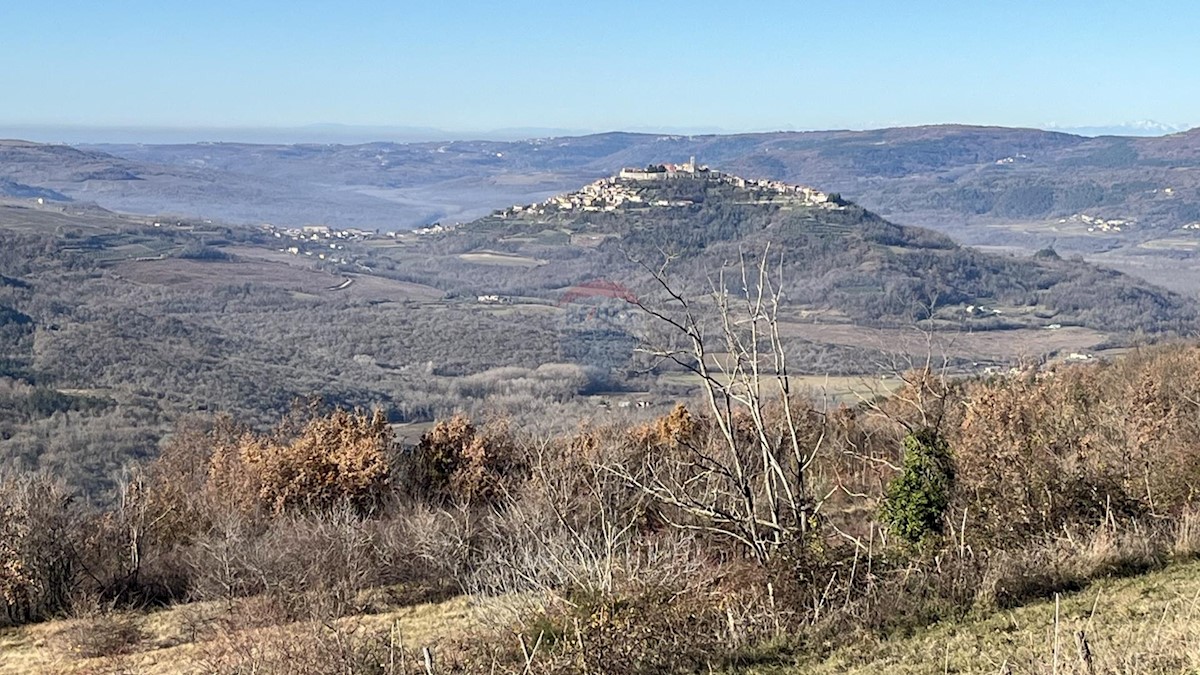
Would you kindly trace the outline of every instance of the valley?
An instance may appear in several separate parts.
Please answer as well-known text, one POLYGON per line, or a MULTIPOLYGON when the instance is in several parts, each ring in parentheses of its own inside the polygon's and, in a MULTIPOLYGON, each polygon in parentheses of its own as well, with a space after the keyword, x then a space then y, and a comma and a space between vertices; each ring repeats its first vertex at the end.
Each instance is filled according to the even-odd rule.
MULTIPOLYGON (((1123 646, 1081 618, 1079 606, 1111 592, 1121 607, 1142 607, 1124 576, 1146 571, 1191 584, 1197 546, 1187 506, 1194 402, 1190 395, 1200 308, 1187 283, 1187 235, 1159 234, 1089 255, 1164 281, 1163 287, 1071 255, 1071 241, 1140 236, 1136 227, 1068 216, 987 226, 1051 243, 1032 251, 1015 242, 971 248, 938 231, 896 223, 835 192, 708 167, 693 160, 680 164, 650 162, 491 210, 476 219, 395 230, 329 222, 235 224, 216 218, 124 213, 22 183, 0 205, 0 463, 16 477, 0 485, 0 554, 18 556, 20 577, 0 569, 3 588, 30 589, 24 569, 45 570, 30 556, 70 541, 63 556, 93 576, 72 581, 110 604, 58 621, 0 630, 0 669, 197 672, 305 668, 397 671, 437 660, 439 672, 478 672, 484 662, 541 663, 545 673, 597 667, 593 645, 621 644, 627 672, 685 671, 718 655, 719 672, 869 671, 946 646, 944 663, 969 664, 985 659, 1045 665, 1046 598, 1058 592, 1103 665, 1128 657, 1186 662, 1187 656, 1145 640, 1123 646), (934 428, 955 450, 954 519, 938 557, 925 558, 886 511, 919 443, 938 448, 934 428), (785 533, 822 547, 794 554, 792 539, 743 534, 738 498, 748 489, 785 533), (733 459, 749 467, 789 445, 802 451, 738 488, 733 459), (814 510, 788 498, 778 474, 802 476, 814 510), (982 637, 1020 611, 1019 643, 982 637), (713 588, 742 603, 736 618, 713 588), (706 396, 725 397, 743 409, 704 403, 706 396), (572 640, 542 642, 554 630, 572 640), (800 628, 812 641, 783 637, 800 628), (614 533, 609 518, 631 519, 614 533)), ((23 623, 27 596, 46 617, 68 605, 29 590, 2 605, 12 623, 23 623)))
POLYGON ((1200 220, 1200 156, 1194 132, 1155 138, 1083 137, 1048 131, 950 125, 882 130, 695 136, 617 133, 529 140, 347 145, 257 145, 229 143, 178 145, 97 145, 75 148, 8 142, 0 153, 2 194, 82 202, 131 213, 178 213, 241 225, 326 225, 399 233, 435 224, 466 223, 509 205, 537 203, 628 167, 688 156, 750 179, 802 184, 842 195, 895 222, 939 230, 966 244, 997 247, 1030 253, 1047 247, 1136 274, 1184 294, 1200 292, 1193 256, 1200 234, 1189 227, 1200 220))
MULTIPOLYGON (((663 339, 645 311, 669 301, 650 272, 669 260, 662 279, 702 299, 724 273, 732 283, 745 256, 769 255, 788 290, 779 323, 798 381, 818 398, 853 403, 895 386, 899 374, 933 358, 957 375, 994 373, 1025 364, 1116 355, 1133 343, 1191 334, 1198 320, 1195 300, 1049 253, 1040 257, 975 252, 931 231, 895 225, 849 202, 805 186, 745 179, 692 164, 656 173, 624 172, 533 204, 502 209, 476 221, 435 231, 380 234, 359 228, 261 226, 247 228, 194 219, 123 215, 92 206, 12 198, 0 207, 0 273, 16 281, 0 289, 0 303, 31 319, 7 326, 2 363, 15 397, 57 392, 63 399, 30 415, 10 416, 1 449, 7 461, 29 470, 49 470, 100 496, 110 489, 112 472, 131 458, 154 456, 174 425, 189 415, 227 413, 263 424, 306 397, 318 396, 329 404, 381 408, 406 438, 456 411, 538 420, 653 414, 696 391, 700 381, 683 369, 638 355, 642 347, 663 339), (98 438, 107 439, 105 454, 90 451, 98 438), (59 419, 58 412, 83 407, 83 412, 59 419)), ((714 366, 730 357, 714 351, 714 366)))

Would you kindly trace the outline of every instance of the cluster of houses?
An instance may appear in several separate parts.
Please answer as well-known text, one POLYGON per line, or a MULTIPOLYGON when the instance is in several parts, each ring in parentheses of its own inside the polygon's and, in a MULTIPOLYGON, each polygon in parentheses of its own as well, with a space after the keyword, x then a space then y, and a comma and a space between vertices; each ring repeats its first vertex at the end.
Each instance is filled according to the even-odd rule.
POLYGON ((1121 232, 1123 228, 1127 228, 1135 224, 1137 220, 1131 219, 1106 219, 1084 214, 1076 214, 1066 218, 1060 219, 1058 223, 1079 222, 1087 225, 1087 232, 1121 232))
POLYGON ((781 195, 799 198, 804 205, 832 209, 839 209, 843 207, 830 198, 828 194, 806 186, 789 184, 781 181, 744 179, 736 176, 722 176, 721 179, 738 187, 763 190, 781 195))
POLYGON ((1028 156, 1024 154, 1019 154, 1003 158, 995 161, 995 165, 1008 165, 1027 160, 1028 156))
MULTIPOLYGON (((768 192, 799 202, 803 205, 834 209, 843 208, 836 200, 831 200, 828 194, 806 186, 788 184, 781 181, 747 179, 710 170, 707 166, 698 166, 693 158, 689 162, 682 164, 656 164, 643 169, 623 168, 618 175, 596 181, 575 192, 554 196, 540 203, 513 206, 495 213, 494 216, 502 219, 544 216, 549 211, 613 211, 624 208, 667 207, 685 207, 695 203, 689 200, 648 199, 643 191, 646 182, 677 179, 705 180, 741 188, 768 192)), ((440 230, 427 229, 431 232, 440 230)))
MULTIPOLYGON (((646 400, 639 400, 635 401, 627 400, 621 400, 616 402, 616 407, 623 409, 635 407, 639 409, 644 409, 649 408, 654 404, 650 401, 646 400)), ((599 408, 608 409, 612 408, 612 403, 607 399, 600 399, 597 404, 599 408)))
POLYGON ((277 238, 284 238, 300 241, 340 240, 345 241, 365 241, 376 236, 376 232, 354 228, 334 229, 324 225, 308 225, 301 227, 278 228, 274 225, 264 224, 260 229, 277 238))
POLYGON ((478 303, 483 304, 512 304, 512 300, 510 297, 493 294, 489 294, 487 295, 479 295, 477 298, 478 303))
MULTIPOLYGON (((635 205, 644 206, 654 205, 643 198, 634 187, 620 179, 611 177, 596 181, 575 192, 554 196, 540 203, 513 206, 497 212, 495 216, 504 219, 545 215, 549 211, 612 211, 625 206, 635 205)), ((673 205, 684 205, 692 202, 680 202, 673 205)))
MULTIPOLYGON (((432 225, 412 230, 413 234, 422 235, 437 234, 452 231, 454 227, 441 224, 442 223, 434 223, 432 225)), ((399 236, 400 233, 392 232, 388 236, 395 237, 399 236)))
POLYGON ((297 256, 307 256, 339 264, 349 264, 350 260, 346 256, 346 243, 371 239, 376 233, 355 228, 335 229, 322 225, 311 225, 298 228, 279 228, 266 223, 262 229, 275 238, 288 241, 293 244, 278 250, 297 256))

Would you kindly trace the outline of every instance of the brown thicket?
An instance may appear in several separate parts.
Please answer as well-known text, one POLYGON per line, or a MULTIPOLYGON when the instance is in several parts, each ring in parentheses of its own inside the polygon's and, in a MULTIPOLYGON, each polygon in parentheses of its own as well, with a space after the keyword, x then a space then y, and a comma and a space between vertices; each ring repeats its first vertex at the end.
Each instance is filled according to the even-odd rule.
MULTIPOLYGON (((120 477, 119 500, 101 512, 75 499, 46 477, 12 477, 0 482, 0 599, 5 623, 181 599, 221 600, 226 641, 215 661, 235 670, 265 656, 241 644, 233 627, 301 620, 339 646, 337 664, 367 663, 385 653, 420 670, 420 653, 371 635, 335 636, 334 618, 461 592, 472 594, 489 627, 475 640, 438 653, 438 672, 695 672, 784 657, 789 651, 819 653, 849 633, 883 634, 1080 587, 1099 577, 1132 573, 1200 553, 1200 347, 1176 346, 1146 350, 1109 363, 1045 367, 1010 376, 949 383, 930 371, 912 371, 894 397, 820 409, 801 393, 761 400, 757 411, 713 409, 709 398, 678 406, 658 417, 587 423, 556 434, 457 417, 438 423, 411 449, 398 448, 381 416, 346 411, 290 417, 273 432, 259 435, 226 420, 182 427, 157 461, 120 477), (886 486, 900 470, 903 439, 915 430, 934 428, 947 444, 955 473, 944 524, 922 547, 900 546, 878 520, 886 486), (799 486, 796 469, 803 468, 804 501, 788 499, 782 488, 799 486), (790 508, 794 504, 807 516, 802 533, 790 508), (775 523, 793 529, 773 540, 775 523)), ((123 649, 129 634, 88 635, 98 650, 123 649)), ((319 650, 296 651, 320 670, 319 650)), ((287 655, 292 647, 281 633, 277 649, 287 655)))
POLYGON ((293 437, 281 431, 268 437, 244 432, 234 443, 215 446, 210 460, 208 482, 210 489, 246 510, 265 509, 276 516, 292 510, 321 509, 345 502, 363 511, 376 506, 388 490, 391 469, 389 461, 393 448, 393 435, 382 412, 366 413, 337 410, 327 416, 316 416, 304 423, 293 437))
POLYGON ((3 603, 4 614, 1 618, 10 623, 21 623, 44 618, 69 609, 75 578, 80 571, 74 544, 86 536, 86 525, 71 504, 72 497, 54 481, 42 476, 0 479, 0 599, 3 603))
POLYGON ((1000 538, 1027 538, 1076 522, 1093 523, 1116 518, 1176 516, 1194 504, 1200 484, 1200 351, 1193 346, 1171 346, 1125 357, 1111 364, 1062 367, 972 384, 963 395, 963 418, 952 438, 960 484, 954 509, 967 525, 967 535, 987 543, 1000 538))
POLYGON ((463 505, 475 504, 484 505, 493 503, 502 497, 508 481, 520 474, 523 466, 504 423, 496 423, 480 429, 463 415, 457 415, 448 420, 438 422, 430 431, 423 435, 413 452, 410 478, 414 489, 422 496, 436 501, 445 500, 463 505))

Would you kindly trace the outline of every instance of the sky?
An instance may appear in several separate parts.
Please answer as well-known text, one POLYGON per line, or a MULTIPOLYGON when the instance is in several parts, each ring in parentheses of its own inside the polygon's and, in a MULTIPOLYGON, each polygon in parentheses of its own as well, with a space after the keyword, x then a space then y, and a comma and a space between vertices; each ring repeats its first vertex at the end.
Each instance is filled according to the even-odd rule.
POLYGON ((1090 0, 927 1, 751 2, 677 0, 588 2, 351 0, 316 2, 301 0, 109 0, 0 0, 1 127, 64 126, 130 128, 286 128, 330 124, 364 127, 424 127, 457 131, 512 129, 747 131, 862 128, 943 123, 1070 128, 1152 120, 1177 129, 1200 123, 1200 43, 1193 34, 1200 21, 1200 3, 1090 0))

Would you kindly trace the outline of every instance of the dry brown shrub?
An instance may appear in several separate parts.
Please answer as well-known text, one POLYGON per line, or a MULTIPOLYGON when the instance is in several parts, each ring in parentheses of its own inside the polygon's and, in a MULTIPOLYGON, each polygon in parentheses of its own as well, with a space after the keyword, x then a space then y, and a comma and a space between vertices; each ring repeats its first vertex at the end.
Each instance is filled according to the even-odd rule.
POLYGON ((0 624, 19 624, 43 619, 69 609, 80 572, 80 561, 77 547, 90 528, 74 499, 58 482, 46 476, 33 475, 15 479, 0 479, 0 624))
POLYGON ((695 443, 698 435, 701 430, 699 421, 688 409, 684 404, 677 404, 671 412, 652 421, 635 427, 629 431, 635 444, 642 446, 649 446, 657 448, 676 446, 682 444, 695 443))
POLYGON ((24 543, 29 537, 30 533, 24 506, 11 500, 0 503, 0 597, 9 608, 15 608, 19 605, 27 603, 27 595, 34 582, 24 550, 24 543))
POLYGON ((965 415, 952 437, 960 489, 955 511, 969 513, 968 532, 980 543, 1040 536, 1071 523, 1097 523, 1105 518, 1151 514, 1161 517, 1182 513, 1200 492, 1200 347, 1170 346, 1147 350, 1106 365, 1066 366, 972 385, 965 394, 965 415))
POLYGON ((411 481, 419 493, 436 502, 485 505, 497 502, 507 489, 509 483, 523 475, 523 463, 519 456, 511 433, 504 422, 494 422, 482 428, 478 427, 464 416, 457 415, 449 420, 439 421, 430 431, 423 435, 413 454, 411 481))
POLYGON ((140 628, 134 616, 123 613, 100 612, 92 615, 71 620, 68 624, 55 638, 61 642, 61 650, 76 658, 97 658, 110 657, 137 652, 147 635, 140 628))
POLYGON ((215 446, 209 465, 208 486, 218 498, 247 513, 262 509, 276 516, 291 510, 326 509, 341 503, 348 503, 363 512, 378 504, 388 490, 391 475, 390 458, 393 452, 393 435, 382 412, 371 414, 338 410, 326 416, 315 417, 304 423, 295 436, 278 433, 269 438, 245 432, 235 443, 215 446))
POLYGON ((1193 558, 1200 554, 1200 513, 1190 506, 1182 512, 1177 518, 1174 525, 1174 536, 1171 548, 1171 552, 1174 557, 1181 560, 1185 560, 1193 558))
POLYGON ((981 385, 970 391, 966 414, 952 441, 959 497, 951 512, 969 513, 968 535, 978 542, 992 545, 1052 532, 1069 522, 1098 522, 1107 512, 1138 513, 1138 503, 1127 493, 1121 465, 1108 459, 1094 412, 1100 405, 1094 372, 1084 369, 1069 369, 1051 376, 1010 379, 981 385))
POLYGON ((181 421, 168 440, 160 454, 146 469, 146 489, 143 498, 155 524, 151 534, 154 543, 166 547, 189 544, 195 535, 211 527, 215 513, 212 490, 208 490, 210 479, 228 480, 236 466, 222 467, 221 471, 213 472, 214 461, 235 461, 238 457, 230 451, 250 431, 226 415, 213 418, 189 417, 181 421), (222 460, 214 460, 214 453, 222 454, 222 460))
POLYGON ((378 674, 415 673, 418 656, 404 651, 387 631, 371 630, 352 623, 302 622, 294 624, 253 628, 237 625, 227 627, 211 639, 200 644, 188 664, 199 671, 232 675, 259 673, 274 673, 292 675, 324 675, 330 673, 378 674))
POLYGON ((1179 345, 1158 348, 1128 357, 1102 370, 1108 377, 1110 389, 1116 389, 1105 423, 1117 428, 1125 445, 1112 453, 1125 469, 1124 477, 1131 493, 1143 500, 1151 511, 1161 514, 1177 513, 1195 501, 1200 494, 1200 347, 1179 345))
POLYGON ((709 565, 691 569, 689 574, 664 573, 679 564, 679 560, 659 559, 650 564, 665 574, 656 574, 647 569, 622 571, 609 587, 587 589, 573 585, 552 593, 538 594, 536 602, 527 594, 528 603, 507 606, 521 611, 469 643, 455 645, 456 656, 441 665, 447 672, 560 673, 610 673, 614 675, 701 672, 731 664, 731 656, 759 640, 770 626, 759 609, 766 603, 756 601, 748 613, 746 600, 731 593, 720 581, 720 568, 709 565))

